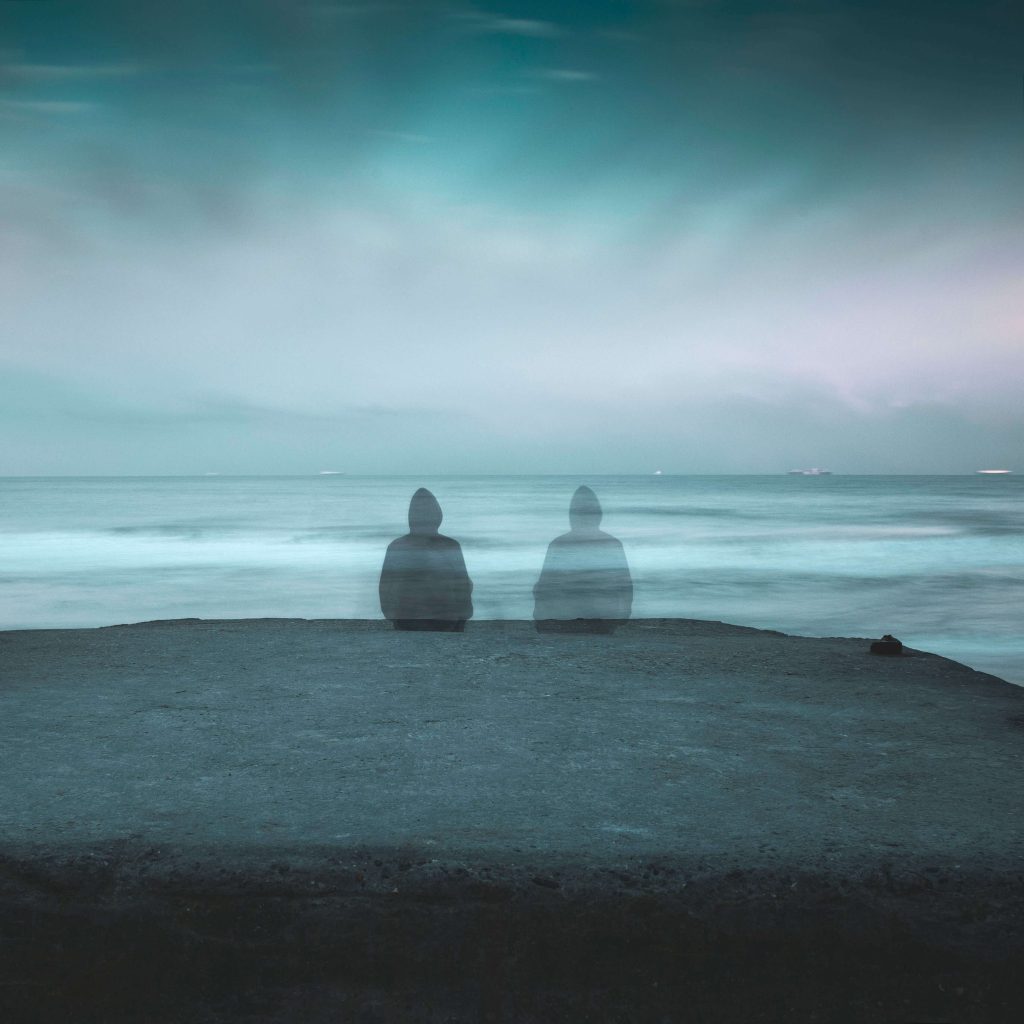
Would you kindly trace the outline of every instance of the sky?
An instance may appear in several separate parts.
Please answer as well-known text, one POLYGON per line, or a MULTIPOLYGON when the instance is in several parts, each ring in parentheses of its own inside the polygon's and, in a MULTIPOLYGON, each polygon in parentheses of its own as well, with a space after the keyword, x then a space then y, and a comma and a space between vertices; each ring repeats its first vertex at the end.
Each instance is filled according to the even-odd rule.
POLYGON ((840 473, 968 473, 980 468, 1024 469, 1024 8, 1013 2, 590 0, 474 6, 453 2, 0 0, 0 475, 256 473, 773 473, 815 465, 840 473))

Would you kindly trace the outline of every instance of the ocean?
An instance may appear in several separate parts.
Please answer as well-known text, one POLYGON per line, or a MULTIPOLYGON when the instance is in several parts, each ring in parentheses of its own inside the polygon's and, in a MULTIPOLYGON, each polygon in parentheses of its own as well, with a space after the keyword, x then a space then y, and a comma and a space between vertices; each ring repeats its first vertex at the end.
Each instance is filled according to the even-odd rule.
POLYGON ((338 475, 271 477, 0 478, 0 629, 98 626, 155 619, 276 617, 380 618, 376 583, 387 543, 406 531, 408 500, 419 485, 432 489, 445 512, 441 532, 460 540, 473 583, 476 619, 531 618, 532 592, 549 540, 568 529, 568 502, 579 483, 591 485, 604 507, 603 528, 623 541, 635 583, 634 616, 711 619, 811 636, 896 636, 910 646, 935 652, 1024 685, 1024 478, 1011 476, 543 476, 383 477, 338 475))

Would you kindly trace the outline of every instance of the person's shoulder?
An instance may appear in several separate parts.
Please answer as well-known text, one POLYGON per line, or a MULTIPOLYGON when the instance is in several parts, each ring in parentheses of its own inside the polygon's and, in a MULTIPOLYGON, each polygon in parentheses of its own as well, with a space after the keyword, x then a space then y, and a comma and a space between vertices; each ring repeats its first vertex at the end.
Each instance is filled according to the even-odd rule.
POLYGON ((579 536, 573 532, 570 531, 557 536, 549 542, 549 546, 554 547, 575 544, 579 541, 579 536))
POLYGON ((440 546, 451 548, 461 548, 460 543, 455 539, 446 535, 438 534, 432 539, 440 546))

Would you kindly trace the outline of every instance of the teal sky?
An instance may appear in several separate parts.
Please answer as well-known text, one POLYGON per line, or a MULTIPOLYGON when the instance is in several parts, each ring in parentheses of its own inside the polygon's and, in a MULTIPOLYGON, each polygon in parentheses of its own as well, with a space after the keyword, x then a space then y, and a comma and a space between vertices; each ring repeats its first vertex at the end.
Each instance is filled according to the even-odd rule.
POLYGON ((270 472, 774 472, 814 464, 840 472, 966 472, 994 466, 1024 470, 1024 107, 1023 10, 1018 3, 751 3, 597 0, 575 3, 201 2, 0 2, 0 474, 270 472))

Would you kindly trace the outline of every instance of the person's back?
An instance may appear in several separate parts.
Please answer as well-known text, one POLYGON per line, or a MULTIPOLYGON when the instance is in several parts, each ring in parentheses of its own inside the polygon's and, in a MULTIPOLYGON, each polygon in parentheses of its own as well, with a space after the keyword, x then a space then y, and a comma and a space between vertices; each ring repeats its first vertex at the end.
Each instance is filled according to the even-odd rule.
POLYGON ((581 486, 574 494, 570 507, 571 530, 550 542, 540 577, 534 588, 535 605, 534 614, 537 630, 543 632, 611 632, 631 615, 633 586, 623 547, 617 539, 599 529, 602 513, 597 497, 589 487, 581 486))
POLYGON ((383 615, 398 629, 461 631, 473 612, 471 597, 472 588, 459 542, 438 532, 442 519, 440 506, 430 491, 420 487, 412 497, 409 509, 410 532, 392 542, 387 550, 378 587, 383 615))

